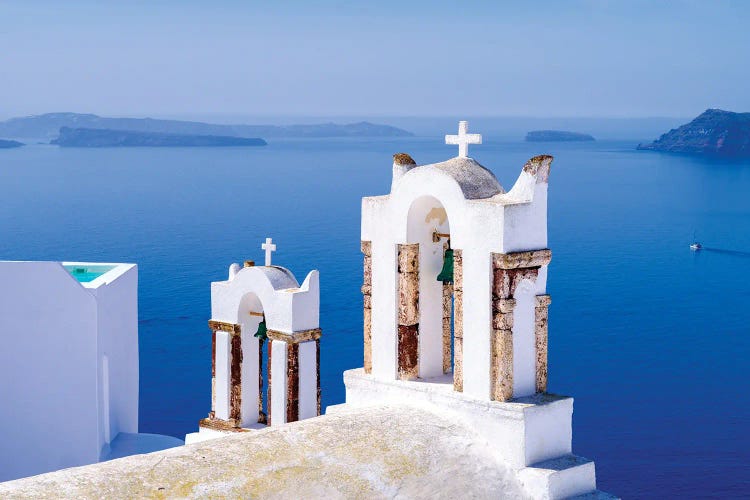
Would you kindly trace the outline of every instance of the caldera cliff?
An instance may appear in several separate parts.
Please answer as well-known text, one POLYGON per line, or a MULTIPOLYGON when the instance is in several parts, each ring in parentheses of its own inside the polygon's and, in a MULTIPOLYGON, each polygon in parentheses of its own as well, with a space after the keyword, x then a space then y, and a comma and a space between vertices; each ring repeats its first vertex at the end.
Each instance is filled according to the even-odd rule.
POLYGON ((735 158, 750 158, 750 113, 739 113, 715 109, 708 109, 689 123, 669 131, 653 142, 648 144, 639 144, 637 149, 678 153, 682 153, 735 158))

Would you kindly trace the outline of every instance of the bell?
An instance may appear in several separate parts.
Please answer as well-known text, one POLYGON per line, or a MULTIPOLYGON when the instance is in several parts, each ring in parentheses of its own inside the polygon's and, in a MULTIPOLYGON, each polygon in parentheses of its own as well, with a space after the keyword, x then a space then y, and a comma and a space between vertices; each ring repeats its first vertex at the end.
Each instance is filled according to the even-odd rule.
POLYGON ((267 339, 267 330, 265 318, 263 318, 263 319, 259 324, 258 329, 254 336, 262 341, 267 339))
POLYGON ((453 284, 454 264, 454 253, 453 249, 449 248, 445 250, 444 257, 444 261, 442 269, 437 277, 437 281, 441 281, 445 284, 453 284))

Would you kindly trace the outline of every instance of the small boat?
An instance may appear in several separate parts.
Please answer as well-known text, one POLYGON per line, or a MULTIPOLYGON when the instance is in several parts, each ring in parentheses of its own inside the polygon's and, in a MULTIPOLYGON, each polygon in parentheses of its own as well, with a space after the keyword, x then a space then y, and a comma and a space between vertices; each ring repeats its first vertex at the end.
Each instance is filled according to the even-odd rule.
POLYGON ((698 251, 702 249, 703 248, 700 242, 695 242, 690 245, 690 249, 693 251, 698 251))

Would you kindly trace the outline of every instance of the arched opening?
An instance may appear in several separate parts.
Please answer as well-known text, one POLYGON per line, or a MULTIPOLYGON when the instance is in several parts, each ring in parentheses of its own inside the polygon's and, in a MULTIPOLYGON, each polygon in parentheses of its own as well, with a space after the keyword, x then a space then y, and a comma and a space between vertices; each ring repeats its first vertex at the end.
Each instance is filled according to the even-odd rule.
POLYGON ((241 380, 241 427, 255 426, 268 423, 270 394, 268 390, 269 384, 269 342, 263 335, 257 336, 261 324, 265 319, 263 306, 258 296, 252 292, 244 295, 240 302, 237 322, 241 327, 241 347, 242 354, 239 367, 241 380))
POLYGON ((454 371, 455 350, 454 333, 453 280, 437 280, 443 269, 446 252, 450 247, 450 223, 446 209, 436 197, 424 196, 413 201, 407 215, 407 245, 399 245, 399 301, 399 377, 403 379, 446 377, 446 381, 452 379, 454 371))

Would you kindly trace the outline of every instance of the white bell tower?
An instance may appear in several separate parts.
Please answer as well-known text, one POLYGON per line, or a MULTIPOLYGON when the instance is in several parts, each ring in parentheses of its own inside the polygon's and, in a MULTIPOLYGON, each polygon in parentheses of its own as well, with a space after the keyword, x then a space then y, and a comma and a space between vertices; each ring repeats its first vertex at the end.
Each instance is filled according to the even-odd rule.
POLYGON ((407 153, 394 155, 392 188, 388 195, 362 198, 361 250, 364 255, 364 367, 345 372, 346 406, 391 405, 419 405, 468 425, 508 463, 534 498, 560 498, 596 490, 594 462, 572 455, 572 398, 547 393, 548 309, 551 300, 545 289, 551 253, 547 246, 547 190, 552 156, 535 156, 525 163, 514 186, 506 193, 492 172, 468 156, 468 144, 482 144, 481 135, 468 133, 468 122, 460 122, 458 135, 446 135, 446 143, 459 145, 458 156, 440 163, 419 166, 407 153))
POLYGON ((253 261, 247 261, 241 269, 237 263, 230 266, 228 280, 211 283, 212 319, 208 322, 212 335, 212 405, 209 416, 199 422, 199 432, 186 435, 186 443, 201 441, 226 434, 279 425, 320 415, 320 396, 319 357, 321 330, 319 326, 319 272, 311 271, 301 286, 288 269, 271 264, 271 253, 277 249, 269 237, 261 247, 265 252, 266 266, 255 266, 253 261), (267 387, 266 399, 262 393, 263 387, 267 387), (265 343, 267 355, 263 353, 265 343))

